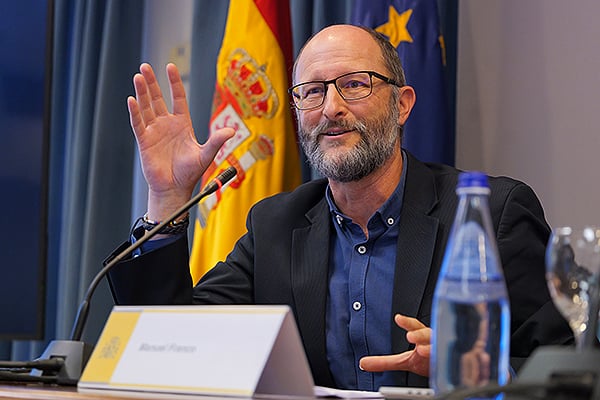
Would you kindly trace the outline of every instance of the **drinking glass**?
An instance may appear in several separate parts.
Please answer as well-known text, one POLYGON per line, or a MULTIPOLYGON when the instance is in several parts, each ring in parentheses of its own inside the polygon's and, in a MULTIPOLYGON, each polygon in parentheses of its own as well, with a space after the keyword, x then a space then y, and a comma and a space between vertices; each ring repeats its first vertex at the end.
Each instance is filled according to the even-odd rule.
POLYGON ((600 227, 587 226, 583 228, 561 227, 553 229, 546 252, 546 277, 550 292, 554 302, 560 312, 567 320, 574 333, 577 351, 581 351, 591 345, 595 339, 598 317, 600 266, 600 227))

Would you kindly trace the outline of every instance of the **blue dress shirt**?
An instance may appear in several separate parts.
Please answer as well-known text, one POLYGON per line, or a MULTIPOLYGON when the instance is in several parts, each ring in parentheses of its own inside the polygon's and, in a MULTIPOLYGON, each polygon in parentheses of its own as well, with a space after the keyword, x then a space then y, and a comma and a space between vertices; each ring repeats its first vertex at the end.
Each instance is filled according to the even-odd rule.
MULTIPOLYGON (((330 208, 335 233, 331 238, 329 294, 327 302, 326 325, 326 341, 327 355, 331 371, 337 386, 341 388, 375 391, 381 386, 395 385, 390 372, 372 373, 360 370, 359 361, 362 357, 370 355, 391 355, 391 328, 394 321, 391 308, 398 235, 404 188, 406 167, 403 167, 400 182, 391 196, 370 218, 367 225, 369 238, 366 238, 360 226, 339 211, 333 200, 329 187, 325 195, 330 208)), ((403 152, 404 164, 406 158, 403 152)))

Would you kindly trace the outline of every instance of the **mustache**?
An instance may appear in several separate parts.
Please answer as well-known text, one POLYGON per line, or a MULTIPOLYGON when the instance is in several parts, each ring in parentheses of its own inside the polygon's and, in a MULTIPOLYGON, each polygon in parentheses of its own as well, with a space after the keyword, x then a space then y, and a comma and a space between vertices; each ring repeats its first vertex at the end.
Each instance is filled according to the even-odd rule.
POLYGON ((311 129, 309 131, 310 136, 313 137, 323 134, 325 134, 333 129, 338 129, 350 131, 351 130, 355 130, 362 134, 366 133, 366 125, 358 121, 353 121, 342 120, 338 121, 325 121, 321 122, 317 125, 311 129))

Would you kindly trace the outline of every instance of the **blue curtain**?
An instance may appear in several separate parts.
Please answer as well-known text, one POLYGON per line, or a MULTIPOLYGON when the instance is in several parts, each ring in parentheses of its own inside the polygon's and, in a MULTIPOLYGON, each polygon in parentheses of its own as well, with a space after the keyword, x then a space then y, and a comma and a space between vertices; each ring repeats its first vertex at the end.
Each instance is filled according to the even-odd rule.
MULTIPOLYGON (((104 258, 128 232, 131 197, 131 180, 135 142, 130 130, 125 98, 132 93, 131 76, 137 70, 140 56, 143 7, 143 0, 84 0, 55 0, 54 58, 51 129, 50 169, 48 270, 46 339, 68 339, 78 306, 92 278, 100 269, 104 258)), ((98 290, 93 298, 88 322, 83 339, 91 343, 95 342, 113 304, 105 282, 98 290)), ((39 357, 48 341, 34 342, 12 342, 11 358, 27 360, 39 357)))

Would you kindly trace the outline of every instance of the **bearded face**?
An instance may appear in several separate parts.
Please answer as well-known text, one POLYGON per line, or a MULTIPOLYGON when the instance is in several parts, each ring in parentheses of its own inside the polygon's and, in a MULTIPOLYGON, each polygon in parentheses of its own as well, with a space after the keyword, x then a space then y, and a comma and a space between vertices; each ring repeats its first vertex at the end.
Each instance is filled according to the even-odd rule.
POLYGON ((390 96, 392 99, 385 110, 373 117, 353 120, 325 121, 313 127, 299 123, 300 141, 304 151, 311 165, 323 176, 334 181, 343 182, 357 181, 367 176, 380 167, 390 158, 394 151, 396 144, 400 139, 400 128, 398 122, 399 111, 395 105, 394 96, 390 96), (326 149, 322 148, 320 141, 321 136, 336 128, 347 131, 355 130, 360 136, 358 142, 352 147, 346 151, 338 151, 332 148, 326 149))

